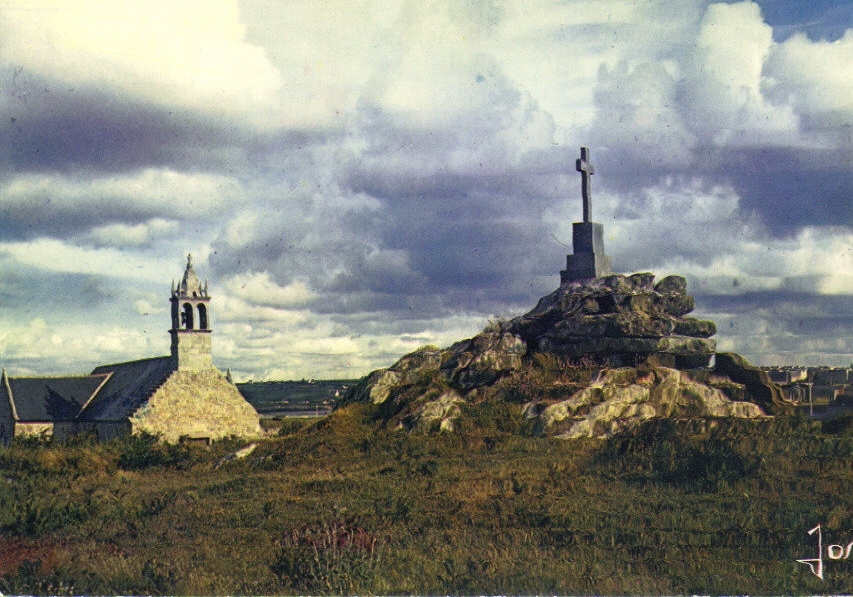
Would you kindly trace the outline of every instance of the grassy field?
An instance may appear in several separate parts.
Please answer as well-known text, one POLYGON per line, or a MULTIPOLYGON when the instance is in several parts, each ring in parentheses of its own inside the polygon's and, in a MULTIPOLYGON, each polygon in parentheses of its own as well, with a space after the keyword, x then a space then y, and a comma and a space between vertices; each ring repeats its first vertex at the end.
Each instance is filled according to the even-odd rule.
POLYGON ((519 407, 482 404, 469 412, 462 429, 451 435, 408 435, 383 429, 369 406, 351 405, 319 421, 282 421, 279 436, 261 442, 249 456, 240 460, 223 458, 246 444, 225 441, 211 447, 159 445, 147 438, 131 438, 100 446, 83 440, 64 446, 22 441, 0 455, 0 592, 70 594, 507 594, 820 594, 853 592, 853 559, 826 560, 823 581, 795 560, 816 557, 816 540, 806 532, 821 522, 824 545, 853 542, 853 427, 849 419, 820 423, 792 417, 767 421, 657 421, 629 434, 605 441, 567 441, 523 436, 506 410, 519 407))

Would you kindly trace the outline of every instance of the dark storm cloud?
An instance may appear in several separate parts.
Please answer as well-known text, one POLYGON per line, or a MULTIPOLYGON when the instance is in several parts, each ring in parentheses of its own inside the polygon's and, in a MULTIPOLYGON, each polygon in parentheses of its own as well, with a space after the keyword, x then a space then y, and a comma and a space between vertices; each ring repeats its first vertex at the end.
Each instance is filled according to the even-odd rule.
POLYGON ((738 193, 744 221, 755 215, 774 236, 792 236, 805 226, 853 226, 853 209, 850 204, 853 193, 853 149, 827 150, 768 146, 751 148, 696 148, 691 151, 689 168, 674 167, 665 161, 650 165, 645 156, 638 156, 630 149, 610 149, 597 154, 594 159, 600 175, 593 182, 625 198, 635 196, 645 188, 653 186, 666 176, 689 181, 690 177, 702 176, 706 187, 716 184, 729 185, 738 193))
POLYGON ((232 125, 186 111, 169 110, 112 93, 91 88, 72 87, 34 76, 19 69, 4 70, 2 119, 0 123, 0 170, 3 176, 4 201, 0 207, 0 239, 19 240, 45 236, 99 246, 109 245, 108 235, 89 238, 91 229, 110 225, 143 226, 154 221, 155 228, 167 221, 192 220, 196 222, 225 216, 239 191, 235 176, 246 169, 247 154, 254 150, 252 143, 269 144, 268 140, 232 125))
POLYGON ((841 327, 841 331, 849 331, 848 337, 853 338, 853 295, 821 295, 802 292, 765 291, 726 295, 716 295, 696 294, 695 298, 705 311, 730 313, 734 315, 740 315, 752 312, 762 312, 779 314, 786 322, 794 321, 793 325, 800 329, 803 321, 811 321, 815 325, 823 326, 833 321, 841 327))
POLYGON ((159 215, 148 206, 138 206, 142 209, 117 205, 114 197, 104 196, 93 202, 87 202, 89 206, 96 204, 100 209, 88 209, 67 205, 63 206, 48 193, 37 191, 25 200, 0 206, 0 240, 25 240, 46 236, 59 239, 72 239, 78 237, 81 233, 96 226, 117 222, 133 225, 145 222, 153 215, 159 215))
POLYGON ((95 177, 80 173, 72 175, 52 174, 37 175, 27 174, 16 176, 3 186, 4 201, 0 207, 0 240, 16 240, 49 237, 95 246, 109 246, 113 238, 117 246, 144 246, 147 240, 175 232, 177 222, 185 221, 184 232, 193 232, 206 223, 210 225, 221 220, 241 197, 241 187, 237 181, 214 174, 177 172, 169 169, 157 170, 148 169, 95 177))
MULTIPOLYGON (((594 93, 596 118, 590 129, 591 144, 599 148, 594 158, 600 174, 593 183, 618 195, 624 201, 634 200, 667 179, 689 183, 691 178, 700 179, 707 189, 717 185, 733 189, 740 199, 740 220, 760 225, 775 237, 791 237, 807 226, 852 226, 853 220, 850 198, 853 194, 853 139, 850 135, 849 80, 833 68, 850 49, 849 42, 812 44, 803 36, 775 44, 757 6, 739 3, 726 7, 709 7, 701 22, 697 44, 670 51, 667 57, 679 66, 676 70, 660 61, 625 63, 600 67, 594 93)), ((810 6, 768 2, 760 5, 774 15, 766 19, 766 24, 820 22, 839 4, 823 2, 810 6)))
MULTIPOLYGON (((418 277, 437 292, 447 292, 454 288, 467 289, 486 288, 500 295, 513 292, 512 283, 523 273, 527 275, 547 272, 548 256, 553 253, 554 222, 543 221, 545 212, 561 202, 570 200, 559 176, 574 166, 575 148, 553 147, 547 150, 541 148, 515 155, 508 148, 494 147, 485 152, 489 159, 482 159, 477 143, 471 143, 469 135, 455 131, 441 131, 436 137, 444 137, 446 144, 431 147, 428 152, 415 145, 389 152, 389 160, 375 159, 354 164, 346 179, 351 190, 380 199, 382 206, 382 219, 378 231, 383 247, 405 251, 418 277), (396 168, 398 161, 407 164, 407 172, 396 168)), ((407 136, 389 122, 382 130, 390 137, 407 136)))
POLYGON ((853 226, 853 169, 853 149, 835 151, 770 147, 738 150, 724 153, 716 167, 715 176, 730 182, 740 194, 742 210, 757 214, 773 233, 779 235, 791 235, 804 226, 853 226))
MULTIPOLYGON (((230 366, 254 376, 361 374, 425 343, 451 342, 482 327, 488 317, 519 315, 556 287, 571 243, 571 222, 581 219, 580 185, 574 164, 580 144, 593 149, 593 217, 605 224, 606 246, 616 270, 683 273, 697 293, 697 314, 713 313, 722 343, 760 358, 801 347, 804 354, 846 355, 851 334, 849 300, 817 292, 850 292, 850 275, 831 276, 849 263, 851 164, 847 65, 850 47, 839 24, 851 19, 836 3, 761 2, 765 16, 751 3, 682 2, 567 4, 559 0, 539 3, 409 3, 365 11, 354 6, 330 12, 317 3, 211 3, 204 23, 189 17, 179 36, 160 12, 130 24, 120 3, 97 6, 98 15, 114 15, 108 29, 78 10, 48 13, 41 23, 23 13, 6 20, 0 127, 0 240, 8 257, 0 290, 23 327, 42 316, 41 345, 70 338, 61 327, 85 319, 125 352, 133 345, 112 328, 135 329, 166 302, 169 278, 181 274, 183 255, 192 250, 199 275, 212 281, 230 366), (815 43, 786 29, 792 23, 811 37, 840 43, 815 43), (145 272, 146 282, 127 275, 128 260, 145 272), (68 308, 43 301, 60 290, 68 308)), ((13 340, 8 352, 25 359, 29 348, 13 340)))
MULTIPOLYGON (((15 313, 28 317, 52 317, 59 306, 64 314, 82 315, 91 314, 91 310, 115 299, 120 292, 110 286, 110 281, 101 275, 48 272, 38 272, 38 276, 31 271, 4 267, 3 283, 0 287, 0 304, 13 305, 21 305, 15 313), (58 297, 57 289, 61 289, 61 297, 58 297)), ((0 252, 0 264, 4 257, 0 252)))
POLYGON ((112 172, 162 166, 193 167, 203 164, 208 167, 236 156, 228 154, 229 138, 239 140, 239 132, 204 121, 188 111, 168 110, 129 99, 117 94, 84 87, 77 88, 27 75, 24 71, 3 72, 5 101, 4 117, 0 131, 4 139, 0 151, 4 170, 16 172, 70 171, 74 170, 112 172))

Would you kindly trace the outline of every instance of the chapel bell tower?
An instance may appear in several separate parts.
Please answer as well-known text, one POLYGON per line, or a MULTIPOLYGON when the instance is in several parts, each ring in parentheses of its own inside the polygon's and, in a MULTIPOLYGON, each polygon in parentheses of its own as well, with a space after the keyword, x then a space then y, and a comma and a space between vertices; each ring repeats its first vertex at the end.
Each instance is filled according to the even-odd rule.
POLYGON ((209 298, 207 280, 202 287, 192 265, 192 257, 188 254, 186 269, 180 284, 176 287, 173 279, 170 299, 172 326, 169 332, 171 337, 171 355, 178 371, 201 371, 213 368, 211 354, 211 331, 209 321, 209 298))

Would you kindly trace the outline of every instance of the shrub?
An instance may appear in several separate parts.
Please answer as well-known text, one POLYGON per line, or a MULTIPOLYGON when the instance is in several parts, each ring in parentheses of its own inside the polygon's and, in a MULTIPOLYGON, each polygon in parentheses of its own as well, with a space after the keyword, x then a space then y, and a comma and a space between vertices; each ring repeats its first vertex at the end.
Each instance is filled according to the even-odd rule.
POLYGON ((50 434, 43 432, 44 433, 36 434, 16 435, 13 440, 12 446, 27 449, 45 447, 51 445, 53 442, 53 438, 50 434))
POLYGON ((62 495, 46 495, 24 502, 14 502, 9 505, 0 519, 0 530, 4 536, 16 536, 32 538, 36 538, 84 523, 91 518, 91 513, 87 504, 68 496, 62 495))
POLYGON ((838 435, 845 434, 849 435, 853 434, 853 414, 845 414, 822 422, 822 430, 826 433, 838 435))
POLYGON ((167 467, 181 469, 187 469, 197 461, 193 447, 186 444, 172 444, 160 443, 157 436, 146 433, 140 433, 115 440, 115 445, 118 452, 118 464, 121 469, 132 471, 140 471, 155 467, 167 467))
POLYGON ((377 591, 382 551, 389 539, 381 538, 350 522, 338 520, 311 525, 303 525, 285 534, 278 543, 279 550, 271 569, 288 588, 296 592, 343 595, 377 591))
POLYGON ((303 418, 285 418, 280 421, 278 428, 278 436, 286 436, 294 434, 305 428, 310 424, 309 421, 303 418))
POLYGON ((490 318, 487 324, 482 331, 485 333, 503 333, 508 327, 508 320, 504 317, 498 317, 496 318, 490 318))

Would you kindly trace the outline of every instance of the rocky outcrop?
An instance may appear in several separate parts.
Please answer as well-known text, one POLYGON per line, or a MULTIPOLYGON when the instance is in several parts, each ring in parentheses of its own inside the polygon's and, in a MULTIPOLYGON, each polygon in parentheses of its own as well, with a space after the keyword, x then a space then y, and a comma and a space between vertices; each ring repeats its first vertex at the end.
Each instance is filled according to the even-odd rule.
POLYGON ((718 418, 722 417, 757 418, 766 416, 760 407, 754 403, 731 400, 720 390, 694 380, 686 373, 669 368, 657 367, 649 369, 624 368, 604 371, 595 381, 566 400, 552 404, 528 403, 523 410, 527 418, 535 418, 540 433, 566 438, 590 437, 604 438, 653 418, 718 418))
POLYGON ((743 385, 753 401, 760 405, 767 412, 775 414, 790 414, 794 410, 792 404, 785 399, 781 388, 771 381, 767 372, 751 365, 742 356, 732 353, 718 353, 715 357, 715 370, 718 374, 726 376, 734 382, 743 385))
POLYGON ((528 401, 518 412, 519 420, 526 418, 538 433, 568 438, 608 436, 652 418, 728 417, 757 418, 787 410, 780 391, 758 370, 736 355, 717 355, 717 372, 708 368, 714 349, 715 323, 686 316, 695 308, 683 277, 669 276, 655 284, 653 274, 642 273, 629 276, 615 275, 579 282, 569 282, 541 300, 531 312, 508 321, 491 324, 482 333, 444 349, 426 347, 403 357, 389 368, 371 373, 348 392, 341 404, 359 402, 377 405, 377 415, 395 427, 414 431, 452 431, 467 406, 475 406, 485 400, 528 401), (575 379, 566 382, 564 372, 571 370, 575 379))
POLYGON ((429 345, 403 357, 387 369, 374 371, 354 386, 342 400, 342 404, 357 402, 384 403, 401 388, 413 386, 438 376, 443 384, 461 393, 466 393, 478 387, 491 384, 504 375, 522 367, 527 348, 524 342, 516 335, 499 331, 485 331, 473 338, 458 342, 443 351, 429 345))
POLYGON ((693 298, 687 294, 685 278, 678 276, 668 276, 655 285, 653 273, 639 273, 628 276, 616 274, 588 281, 568 283, 542 299, 532 311, 509 322, 507 330, 523 339, 534 351, 548 352, 572 358, 590 357, 600 364, 614 366, 633 365, 653 356, 656 363, 680 368, 705 367, 715 349, 715 342, 710 338, 716 331, 715 323, 685 316, 695 308, 693 298))
POLYGON ((504 374, 522 368, 523 358, 527 351, 527 346, 521 338, 511 333, 498 330, 484 332, 471 339, 456 343, 442 355, 442 362, 440 370, 451 386, 464 392, 494 382, 504 374))
POLYGON ((435 399, 427 401, 420 405, 410 414, 401 420, 400 426, 410 431, 423 432, 434 430, 451 433, 454 429, 454 423, 462 414, 461 405, 465 404, 465 400, 454 390, 449 389, 435 399))

